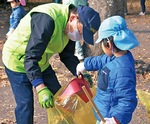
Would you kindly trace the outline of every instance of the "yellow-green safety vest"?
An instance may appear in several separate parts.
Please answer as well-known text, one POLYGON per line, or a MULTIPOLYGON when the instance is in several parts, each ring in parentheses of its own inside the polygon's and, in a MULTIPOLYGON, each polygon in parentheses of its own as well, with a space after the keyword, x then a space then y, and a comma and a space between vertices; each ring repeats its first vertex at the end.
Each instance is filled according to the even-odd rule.
POLYGON ((68 39, 67 35, 64 34, 65 29, 69 14, 69 5, 65 5, 59 4, 52 3, 48 4, 40 5, 34 8, 23 18, 21 20, 18 26, 12 34, 5 43, 3 47, 2 56, 2 60, 5 66, 11 70, 15 71, 16 72, 25 72, 24 64, 25 52, 30 36, 31 32, 31 14, 34 12, 39 12, 48 14, 48 15, 54 19, 54 22, 55 28, 50 40, 44 53, 42 56, 42 58, 39 62, 39 65, 41 69, 41 71, 44 71, 49 65, 49 59, 53 54, 62 52, 65 47, 67 44, 69 39, 68 39))

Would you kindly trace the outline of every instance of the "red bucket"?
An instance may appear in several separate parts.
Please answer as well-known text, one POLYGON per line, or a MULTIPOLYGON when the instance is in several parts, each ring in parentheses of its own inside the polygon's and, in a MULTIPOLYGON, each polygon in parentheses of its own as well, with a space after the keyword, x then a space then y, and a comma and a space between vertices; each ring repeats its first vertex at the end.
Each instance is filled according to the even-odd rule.
POLYGON ((88 98, 82 89, 82 86, 86 86, 84 87, 86 88, 88 92, 92 99, 93 96, 91 91, 88 85, 87 81, 84 80, 83 76, 80 77, 82 78, 76 78, 71 81, 65 89, 60 97, 61 98, 65 98, 66 96, 70 96, 74 94, 77 94, 83 101, 87 103, 89 101, 88 98))

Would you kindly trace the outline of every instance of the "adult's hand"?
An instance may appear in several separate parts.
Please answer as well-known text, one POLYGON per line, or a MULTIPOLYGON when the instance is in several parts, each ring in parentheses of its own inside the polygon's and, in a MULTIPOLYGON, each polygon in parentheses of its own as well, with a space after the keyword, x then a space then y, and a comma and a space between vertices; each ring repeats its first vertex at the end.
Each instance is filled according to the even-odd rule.
POLYGON ((41 88, 38 92, 39 104, 40 102, 41 107, 46 108, 53 107, 54 105, 54 99, 53 95, 49 89, 46 87, 41 88))

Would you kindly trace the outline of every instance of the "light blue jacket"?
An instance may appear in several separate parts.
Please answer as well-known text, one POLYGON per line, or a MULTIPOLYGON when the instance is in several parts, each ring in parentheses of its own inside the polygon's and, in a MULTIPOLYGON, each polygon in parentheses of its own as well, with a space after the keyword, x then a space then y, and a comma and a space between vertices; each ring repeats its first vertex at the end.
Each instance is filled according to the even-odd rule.
MULTIPOLYGON (((94 102, 98 108, 98 109, 104 118, 106 117, 109 118, 114 117, 122 124, 127 124, 131 121, 132 117, 132 114, 135 109, 137 105, 136 90, 136 75, 134 65, 134 60, 132 54, 128 50, 127 54, 124 55, 120 57, 114 57, 116 56, 109 57, 105 54, 100 56, 93 57, 89 57, 84 60, 84 65, 87 71, 95 71, 99 70, 98 77, 97 91, 94 100, 94 102)), ((100 119, 96 112, 94 111, 96 119, 100 121, 100 119)))

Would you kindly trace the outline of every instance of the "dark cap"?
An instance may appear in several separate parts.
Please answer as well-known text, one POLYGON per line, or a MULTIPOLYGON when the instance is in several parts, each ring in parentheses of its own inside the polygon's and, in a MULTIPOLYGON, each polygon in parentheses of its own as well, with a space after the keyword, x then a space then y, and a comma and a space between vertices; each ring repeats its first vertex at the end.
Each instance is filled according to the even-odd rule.
POLYGON ((100 19, 99 13, 97 12, 93 9, 87 6, 78 6, 78 15, 80 20, 83 25, 83 38, 85 42, 92 45, 94 44, 94 40, 93 36, 98 30, 101 22, 100 19))

